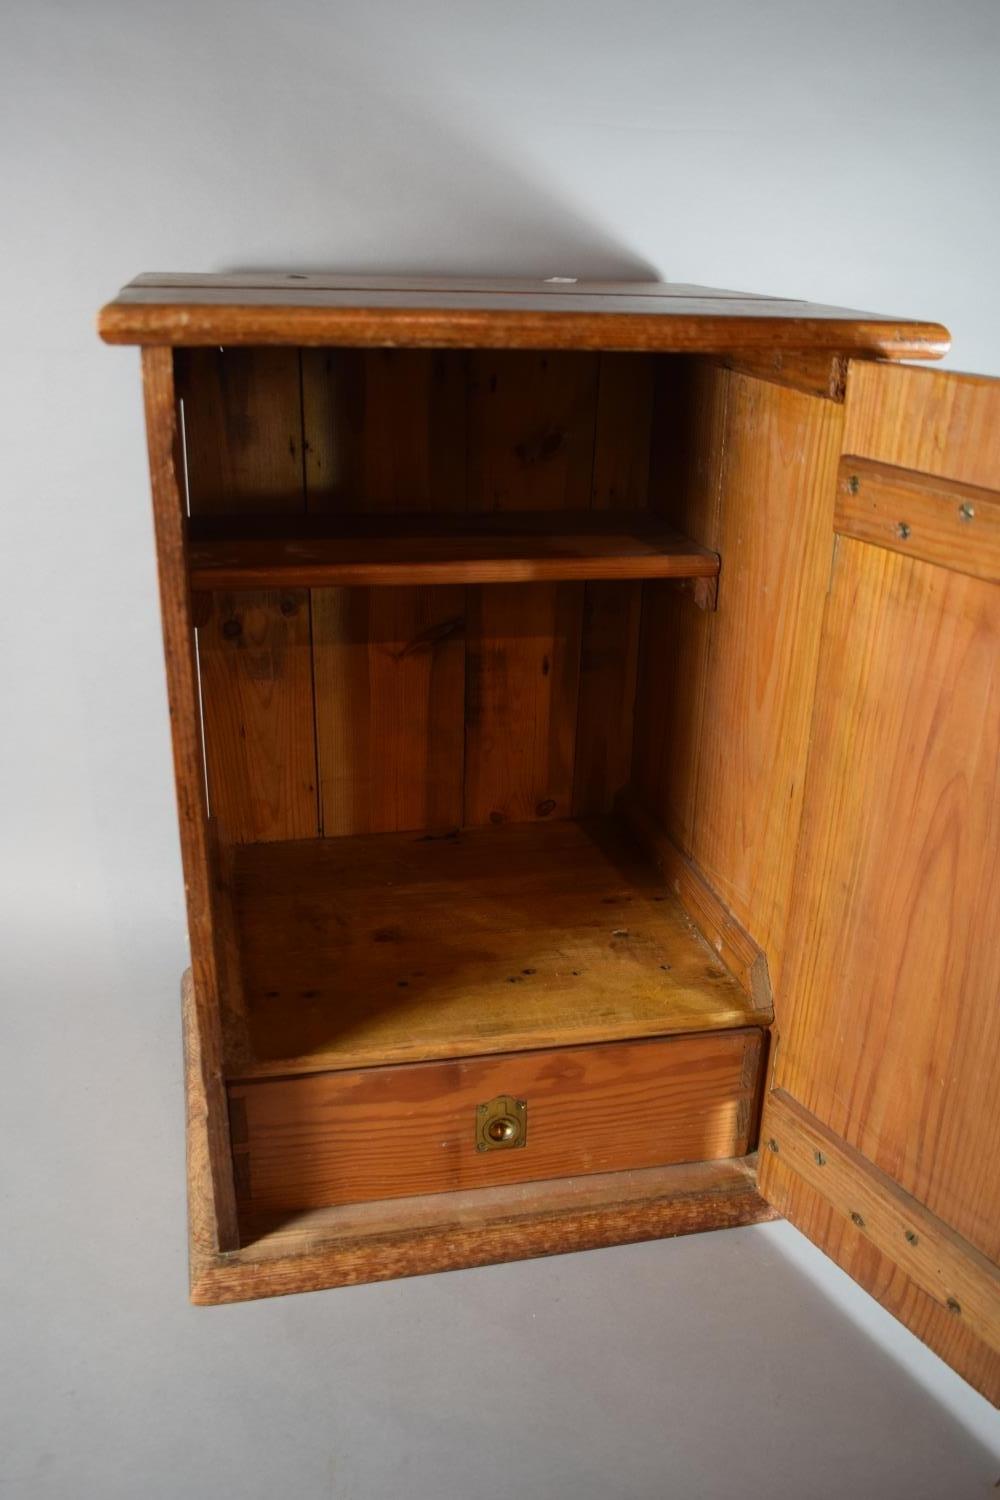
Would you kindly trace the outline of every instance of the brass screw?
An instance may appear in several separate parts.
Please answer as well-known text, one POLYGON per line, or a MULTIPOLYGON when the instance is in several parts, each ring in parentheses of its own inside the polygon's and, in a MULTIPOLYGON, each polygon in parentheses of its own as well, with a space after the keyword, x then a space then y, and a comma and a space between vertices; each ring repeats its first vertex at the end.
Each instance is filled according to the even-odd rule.
POLYGON ((961 1315, 962 1309, 960 1303, 953 1297, 949 1297, 947 1300, 946 1305, 949 1311, 956 1316, 961 1315))
POLYGON ((822 1166, 826 1165, 826 1159, 823 1153, 817 1150, 815 1153, 815 1160, 817 1165, 822 1166))
POLYGON ((959 507, 958 515, 962 521, 970 521, 974 519, 975 513, 975 509, 973 504, 968 502, 963 502, 959 507))
POLYGON ((854 1224, 858 1227, 864 1227, 865 1222, 862 1216, 854 1210, 850 1216, 854 1224))
POLYGON ((908 523, 901 521, 895 526, 896 534, 900 539, 905 540, 909 538, 911 534, 911 528, 908 523))
POLYGON ((767 1142, 767 1146, 770 1151, 775 1154, 778 1154, 779 1150, 778 1142, 774 1138, 770 1138, 767 1142))
POLYGON ((913 1230, 909 1229, 905 1231, 905 1238, 908 1243, 915 1246, 918 1242, 918 1235, 913 1230))
POLYGON ((861 485, 860 478, 856 475, 851 475, 848 481, 848 488, 851 494, 856 494, 859 492, 861 485))

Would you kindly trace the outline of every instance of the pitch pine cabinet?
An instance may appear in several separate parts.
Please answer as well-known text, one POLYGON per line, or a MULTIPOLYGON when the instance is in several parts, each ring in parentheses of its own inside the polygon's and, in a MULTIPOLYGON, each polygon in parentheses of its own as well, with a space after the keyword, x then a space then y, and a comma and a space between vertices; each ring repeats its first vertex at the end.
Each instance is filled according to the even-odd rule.
POLYGON ((190 941, 186 1018, 192 1290, 198 1303, 256 1297, 786 1217, 994 1401, 1000 1396, 1000 796, 1000 384, 902 362, 937 358, 948 346, 942 327, 782 300, 670 285, 264 276, 142 275, 100 314, 104 339, 141 348, 190 941))

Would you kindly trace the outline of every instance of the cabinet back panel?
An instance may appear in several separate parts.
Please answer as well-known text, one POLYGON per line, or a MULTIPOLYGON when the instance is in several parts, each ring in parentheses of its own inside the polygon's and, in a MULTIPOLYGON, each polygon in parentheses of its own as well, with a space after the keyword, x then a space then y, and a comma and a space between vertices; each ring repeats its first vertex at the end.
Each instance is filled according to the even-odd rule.
MULTIPOLYGON (((605 812, 628 776, 641 585, 596 582, 505 586, 244 591, 203 600, 198 631, 209 798, 224 840, 243 842, 451 827, 605 812)), ((641 508, 647 504, 654 362, 648 356, 587 353, 245 348, 178 352, 190 514, 379 513, 641 508)))

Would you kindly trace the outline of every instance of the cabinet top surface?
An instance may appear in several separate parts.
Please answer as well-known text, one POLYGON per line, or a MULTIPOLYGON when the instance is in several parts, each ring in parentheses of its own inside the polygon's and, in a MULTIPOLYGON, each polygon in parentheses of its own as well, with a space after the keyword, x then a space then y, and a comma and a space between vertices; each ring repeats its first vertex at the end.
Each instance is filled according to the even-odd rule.
POLYGON ((189 346, 224 344, 358 345, 396 347, 479 347, 611 349, 698 353, 772 348, 879 355, 886 358, 937 358, 947 352, 950 334, 941 325, 787 299, 674 283, 582 280, 569 278, 528 279, 437 277, 400 277, 306 273, 255 273, 223 275, 147 273, 132 280, 99 314, 99 334, 108 343, 189 346))

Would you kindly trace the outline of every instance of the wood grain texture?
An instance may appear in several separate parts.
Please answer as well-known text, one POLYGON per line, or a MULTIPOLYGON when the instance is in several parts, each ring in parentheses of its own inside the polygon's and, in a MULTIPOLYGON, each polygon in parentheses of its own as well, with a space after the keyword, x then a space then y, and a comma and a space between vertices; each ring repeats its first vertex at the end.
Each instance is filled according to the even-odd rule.
POLYGON ((650 1041, 627 1042, 323 1074, 230 1086, 231 1109, 242 1125, 233 1133, 240 1198, 253 1211, 294 1211, 332 1205, 745 1155, 759 1087, 762 1032, 746 1030, 650 1041), (527 1128, 523 1147, 482 1152, 476 1148, 477 1106, 503 1094, 524 1102, 527 1128))
POLYGON ((464 355, 456 353, 378 349, 307 349, 302 352, 303 419, 305 439, 305 477, 309 511, 340 515, 358 512, 399 514, 411 511, 455 512, 464 509, 466 485, 466 415, 468 374, 464 355))
POLYGON ((199 1189, 191 1223, 206 1251, 229 1250, 238 1240, 225 1093, 222 1081, 222 1030, 224 955, 220 954, 211 877, 212 857, 208 828, 193 627, 188 587, 183 523, 184 505, 173 359, 170 349, 145 349, 141 358, 168 697, 191 958, 190 1013, 192 1042, 188 1075, 196 1094, 199 1189))
POLYGON ((294 513, 304 510, 302 410, 298 351, 285 349, 210 349, 185 350, 177 356, 179 393, 183 401, 186 474, 192 516, 294 513))
POLYGON ((597 510, 636 510, 646 507, 649 491, 649 474, 655 377, 655 360, 652 356, 605 353, 599 356, 592 477, 592 507, 597 510))
POLYGON ((533 281, 485 284, 444 278, 416 279, 287 275, 244 278, 153 274, 137 278, 100 312, 98 326, 102 338, 111 343, 205 344, 380 345, 427 347, 708 351, 766 349, 857 351, 899 358, 935 358, 947 352, 950 337, 940 325, 826 307, 816 304, 657 283, 612 283, 607 291, 598 283, 569 286, 533 281))
POLYGON ((586 510, 591 499, 599 363, 596 355, 581 353, 519 352, 477 353, 470 356, 468 455, 468 507, 475 511, 544 510, 586 510))
POLYGON ((767 955, 773 985, 780 986, 824 601, 829 577, 834 493, 844 411, 839 404, 748 375, 704 366, 659 435, 653 470, 653 494, 667 497, 670 520, 722 557, 717 612, 702 612, 647 585, 640 659, 633 788, 680 849, 691 858, 722 903, 767 955))
MULTIPOLYGON (((680 848, 690 852, 693 835, 698 771, 703 734, 704 700, 708 670, 711 621, 675 589, 651 584, 644 586, 637 685, 631 785, 680 848)), ((687 361, 657 360, 650 481, 650 505, 675 527, 687 527, 700 541, 719 535, 719 510, 729 376, 725 370, 707 360, 687 361)))
POLYGON ((1000 1261, 1000 1116, 992 1104, 1000 1091, 1000 944, 1000 670, 1000 587, 844 538, 839 544, 824 638, 796 892, 777 1084, 989 1258, 1000 1261))
POLYGON ((572 803, 584 585, 577 583, 497 585, 467 591, 465 774, 464 823, 469 827, 570 816, 572 803))
POLYGON ((275 839, 315 836, 318 830, 317 790, 309 596, 299 589, 261 592, 214 593, 201 619, 198 639, 211 806, 230 841, 250 843, 275 839))
POLYGON ((243 961, 253 1063, 240 1077, 315 1071, 757 1025, 761 1015, 650 868, 609 821, 584 825, 563 821, 481 829, 442 839, 397 835, 250 846, 235 850, 235 904, 243 961))
POLYGON ((456 829, 462 823, 465 672, 465 590, 453 588, 394 588, 390 589, 321 589, 313 595, 313 642, 322 828, 326 836, 424 829, 438 833, 456 829))
POLYGON ((773 1000, 766 954, 726 908, 695 865, 684 855, 640 799, 629 789, 617 799, 617 809, 629 831, 696 927, 740 984, 763 1022, 768 1023, 773 1019, 773 1000))
POLYGON ((938 478, 848 455, 841 460, 838 482, 835 525, 839 533, 985 580, 1000 582, 1000 498, 995 491, 938 478))
POLYGON ((928 371, 864 361, 851 361, 847 388, 843 452, 951 480, 997 490, 1000 461, 996 436, 1000 426, 1000 380, 978 376, 928 371))
POLYGON ((490 528, 430 515, 401 527, 386 519, 348 529, 345 534, 305 535, 292 525, 283 535, 238 535, 205 537, 205 528, 193 528, 190 556, 192 586, 200 590, 349 585, 469 584, 563 580, 713 577, 718 571, 718 557, 641 513, 617 515, 595 526, 591 513, 563 516, 541 511, 518 531, 512 525, 518 512, 494 521, 490 528))
POLYGON ((285 1223, 248 1224, 245 1248, 224 1256, 193 1258, 190 1299, 197 1304, 216 1304, 527 1259, 764 1222, 777 1216, 755 1189, 751 1157, 742 1160, 699 1163, 400 1200, 400 1204, 365 1205, 304 1213, 285 1223))
MULTIPOLYGON (((302 591, 270 589, 232 594, 219 591, 199 610, 199 653, 210 804, 225 839, 247 841, 314 836, 319 826, 308 597, 302 591)), ((188 497, 192 517, 301 515, 304 509, 302 412, 298 352, 278 349, 228 350, 188 351, 182 359, 188 497)))
POLYGON ((802 799, 823 607, 829 572, 833 500, 844 410, 834 403, 735 373, 729 376, 717 549, 725 559, 717 612, 708 616, 711 631, 691 856, 724 903, 768 955, 773 983, 779 987, 802 799))
POLYGON ((797 1174, 830 1203, 836 1213, 852 1222, 917 1285, 957 1319, 963 1320, 974 1335, 1000 1355, 1000 1269, 871 1163, 781 1090, 769 1093, 762 1125, 764 1152, 760 1173, 762 1189, 767 1192, 771 1158, 779 1155, 782 1167, 797 1174))
POLYGON ((952 1312, 937 1296, 927 1292, 900 1266, 897 1254, 882 1253, 868 1234, 834 1206, 826 1193, 821 1193, 791 1168, 781 1153, 776 1156, 765 1148, 760 1155, 759 1178, 769 1202, 879 1303, 997 1407, 1000 1402, 1000 1355, 972 1332, 968 1320, 952 1312))
POLYGON ((296 1215, 245 1216, 241 1229, 242 1248, 218 1254, 212 1238, 213 1207, 207 1165, 209 1151, 203 1074, 198 1058, 193 986, 187 974, 184 986, 185 1003, 190 1281, 192 1302, 214 1304, 513 1260, 764 1221, 776 1215, 755 1189, 754 1157, 472 1190, 315 1211, 296 1215))
MULTIPOLYGON (((642 590, 633 583, 615 585, 588 583, 584 593, 574 772, 573 815, 592 816, 610 812, 617 794, 628 780, 632 754, 642 590)), ((655 361, 649 356, 604 354, 600 356, 592 481, 592 518, 617 527, 638 506, 648 506, 655 361)), ((647 526, 662 525, 654 513, 643 512, 647 526)))
POLYGON ((587 583, 583 604, 572 809, 576 818, 610 813, 617 795, 629 779, 632 752, 642 588, 638 583, 587 583))
POLYGON ((821 351, 814 353, 777 349, 728 353, 724 361, 729 368, 794 389, 840 402, 844 401, 849 360, 843 355, 821 351))

